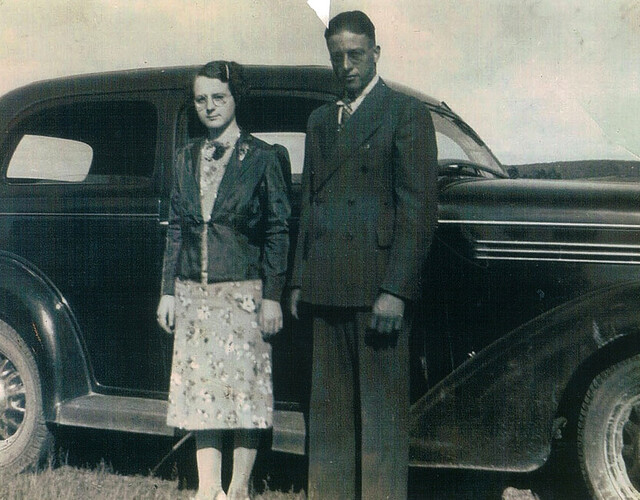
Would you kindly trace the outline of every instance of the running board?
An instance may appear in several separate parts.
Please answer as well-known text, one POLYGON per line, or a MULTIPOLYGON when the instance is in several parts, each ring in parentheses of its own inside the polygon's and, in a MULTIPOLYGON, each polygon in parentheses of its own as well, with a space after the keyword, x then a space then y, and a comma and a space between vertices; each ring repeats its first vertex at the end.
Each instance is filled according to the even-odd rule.
MULTIPOLYGON (((58 404, 55 423, 61 425, 138 433, 171 436, 182 432, 166 425, 167 402, 163 400, 105 395, 93 393, 58 404)), ((272 438, 272 450, 299 455, 304 455, 306 430, 303 414, 299 412, 275 410, 272 438)))

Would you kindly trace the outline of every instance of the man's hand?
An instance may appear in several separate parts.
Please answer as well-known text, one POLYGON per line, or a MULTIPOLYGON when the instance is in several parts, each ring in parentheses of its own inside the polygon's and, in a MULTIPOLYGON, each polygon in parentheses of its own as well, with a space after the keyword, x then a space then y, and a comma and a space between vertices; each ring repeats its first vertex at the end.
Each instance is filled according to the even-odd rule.
POLYGON ((299 313, 298 309, 300 301, 301 295, 301 288, 295 288, 291 290, 290 299, 290 310, 291 314, 294 318, 299 319, 299 313))
POLYGON ((161 328, 167 333, 172 334, 173 332, 175 317, 175 297, 172 295, 163 295, 160 300, 157 310, 157 321, 161 328))
POLYGON ((282 310, 279 302, 267 299, 263 299, 258 314, 258 322, 264 338, 266 339, 274 335, 282 329, 283 323, 283 319, 282 310))
POLYGON ((379 334, 387 335, 393 332, 401 329, 405 305, 403 300, 388 293, 381 293, 376 300, 373 306, 370 327, 372 330, 376 330, 379 334))

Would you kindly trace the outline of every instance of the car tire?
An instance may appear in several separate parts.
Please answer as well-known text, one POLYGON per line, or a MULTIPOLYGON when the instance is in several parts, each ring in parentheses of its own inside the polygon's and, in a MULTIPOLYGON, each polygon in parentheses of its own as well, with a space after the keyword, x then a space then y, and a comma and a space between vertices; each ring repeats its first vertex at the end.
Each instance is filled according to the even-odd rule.
POLYGON ((612 366, 598 375, 591 384, 584 399, 578 423, 577 445, 579 462, 587 487, 594 498, 603 500, 640 498, 640 355, 636 355, 612 366))
POLYGON ((48 455, 53 442, 53 437, 44 419, 40 378, 36 362, 29 348, 22 338, 7 324, 0 320, 0 472, 20 472, 36 468, 48 455))

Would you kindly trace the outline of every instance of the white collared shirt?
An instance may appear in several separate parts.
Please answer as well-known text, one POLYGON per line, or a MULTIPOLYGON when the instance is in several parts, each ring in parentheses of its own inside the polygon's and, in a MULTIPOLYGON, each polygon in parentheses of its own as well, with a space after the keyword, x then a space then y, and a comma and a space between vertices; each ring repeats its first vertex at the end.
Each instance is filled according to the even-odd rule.
POLYGON ((342 123, 342 115, 344 107, 348 107, 352 116, 365 98, 379 81, 379 75, 376 74, 367 85, 360 94, 357 98, 352 101, 344 100, 342 99, 337 101, 336 103, 339 107, 338 114, 338 124, 342 123))

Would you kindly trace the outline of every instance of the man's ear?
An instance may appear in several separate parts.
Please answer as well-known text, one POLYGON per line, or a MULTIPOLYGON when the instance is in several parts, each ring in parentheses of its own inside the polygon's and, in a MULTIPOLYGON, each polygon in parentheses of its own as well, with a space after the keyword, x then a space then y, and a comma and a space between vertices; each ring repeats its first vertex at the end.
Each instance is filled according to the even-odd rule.
POLYGON ((376 45, 373 50, 374 58, 374 62, 377 63, 380 56, 381 50, 380 46, 378 45, 376 45))

